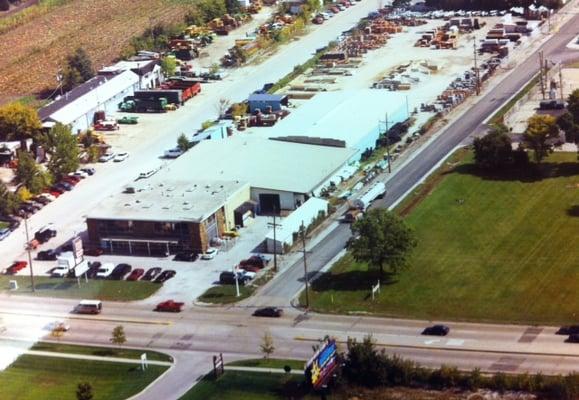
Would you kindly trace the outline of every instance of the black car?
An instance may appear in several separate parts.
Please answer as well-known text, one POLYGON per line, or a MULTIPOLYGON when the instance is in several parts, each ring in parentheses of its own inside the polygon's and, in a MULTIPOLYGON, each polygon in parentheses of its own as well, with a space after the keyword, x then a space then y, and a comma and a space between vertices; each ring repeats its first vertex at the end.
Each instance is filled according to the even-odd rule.
POLYGON ((55 187, 55 188, 64 190, 65 191, 70 191, 73 189, 73 185, 70 184, 66 182, 60 182, 53 186, 55 187))
MULTIPOLYGON (((222 284, 235 284, 236 282, 235 275, 233 272, 229 271, 225 271, 220 274, 219 278, 219 282, 222 284)), ((250 278, 241 274, 238 274, 238 278, 237 279, 239 284, 244 285, 248 282, 249 282, 250 278)))
POLYGON ((101 263, 97 261, 98 262, 89 262, 89 267, 86 273, 86 277, 90 279, 96 279, 96 275, 98 271, 102 264, 101 263))
POLYGON ((46 250, 38 252, 37 257, 38 260, 48 261, 51 260, 56 260, 59 254, 56 250, 48 249, 50 250, 46 250))
POLYGON ((265 308, 260 308, 255 310, 253 314, 253 316, 264 317, 281 317, 283 314, 283 310, 279 308, 273 307, 263 307, 265 308))
POLYGON ((109 277, 109 279, 114 280, 122 280, 127 274, 131 272, 132 268, 129 264, 122 263, 122 264, 117 265, 112 272, 109 277))
POLYGON ((444 325, 434 325, 424 329, 422 332, 422 335, 445 336, 448 334, 450 330, 448 326, 444 325))
POLYGON ((33 200, 42 204, 45 205, 49 204, 52 201, 47 198, 42 196, 38 196, 33 199, 33 200))
POLYGON ((96 171, 94 168, 83 168, 80 170, 86 173, 90 176, 94 175, 96 171))
POLYGON ((178 253, 174 256, 173 261, 187 261, 189 262, 196 261, 199 257, 197 253, 191 252, 182 252, 178 253))
POLYGON ((153 281, 156 283, 163 283, 170 279, 176 275, 176 272, 173 270, 165 270, 153 281))
POLYGON ((572 325, 568 326, 562 326, 556 333, 556 334, 563 335, 568 335, 579 334, 579 325, 572 325))
POLYGON ((42 243, 46 242, 57 235, 57 231, 53 229, 47 228, 42 228, 36 232, 35 233, 34 237, 38 242, 42 243))
POLYGON ((579 334, 571 334, 566 341, 566 342, 571 343, 579 343, 579 334))
POLYGON ((161 272, 161 268, 157 267, 153 267, 146 271, 146 272, 142 278, 140 279, 146 281, 151 281, 161 272))

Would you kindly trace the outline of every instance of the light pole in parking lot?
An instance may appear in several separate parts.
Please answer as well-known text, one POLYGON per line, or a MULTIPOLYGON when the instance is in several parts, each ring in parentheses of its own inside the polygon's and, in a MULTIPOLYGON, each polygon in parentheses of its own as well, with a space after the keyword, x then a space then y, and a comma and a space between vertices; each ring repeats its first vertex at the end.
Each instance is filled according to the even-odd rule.
POLYGON ((25 216, 24 221, 25 227, 26 243, 26 247, 30 269, 30 276, 32 292, 35 292, 35 287, 33 270, 32 257, 31 258, 30 243, 28 225, 28 218, 29 217, 25 216))

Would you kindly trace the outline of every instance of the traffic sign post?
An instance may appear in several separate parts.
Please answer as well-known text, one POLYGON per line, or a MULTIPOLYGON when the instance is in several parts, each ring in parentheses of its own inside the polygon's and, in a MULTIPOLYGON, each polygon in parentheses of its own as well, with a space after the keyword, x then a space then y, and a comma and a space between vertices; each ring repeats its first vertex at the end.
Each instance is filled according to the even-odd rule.
POLYGON ((143 371, 148 368, 148 364, 147 355, 146 353, 142 353, 140 357, 141 361, 141 368, 143 371))
POLYGON ((380 293, 380 281, 378 280, 377 284, 371 288, 372 296, 372 300, 375 300, 376 293, 380 293))

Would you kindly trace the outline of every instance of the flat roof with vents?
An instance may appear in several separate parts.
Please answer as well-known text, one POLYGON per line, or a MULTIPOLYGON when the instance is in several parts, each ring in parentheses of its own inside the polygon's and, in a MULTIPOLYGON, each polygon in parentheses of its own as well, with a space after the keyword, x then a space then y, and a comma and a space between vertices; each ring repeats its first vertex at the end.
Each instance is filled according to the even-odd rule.
POLYGON ((201 222, 212 215, 227 203, 230 198, 245 190, 249 193, 249 186, 248 182, 233 181, 178 180, 163 179, 159 176, 136 182, 133 186, 135 193, 123 193, 114 195, 102 201, 87 218, 103 220, 128 220, 178 222, 188 221, 193 222, 201 222))

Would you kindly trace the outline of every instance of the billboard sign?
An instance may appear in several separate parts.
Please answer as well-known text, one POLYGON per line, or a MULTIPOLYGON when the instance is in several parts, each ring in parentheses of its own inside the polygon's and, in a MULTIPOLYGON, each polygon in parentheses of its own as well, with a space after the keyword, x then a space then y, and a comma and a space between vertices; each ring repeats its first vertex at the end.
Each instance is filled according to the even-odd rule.
POLYGON ((73 253, 74 253, 76 263, 78 263, 82 260, 84 253, 82 240, 79 235, 72 240, 73 253))
POLYGON ((337 354, 337 346, 335 340, 331 339, 328 339, 306 364, 305 371, 306 377, 310 382, 315 390, 327 385, 327 384, 338 365, 337 354))

